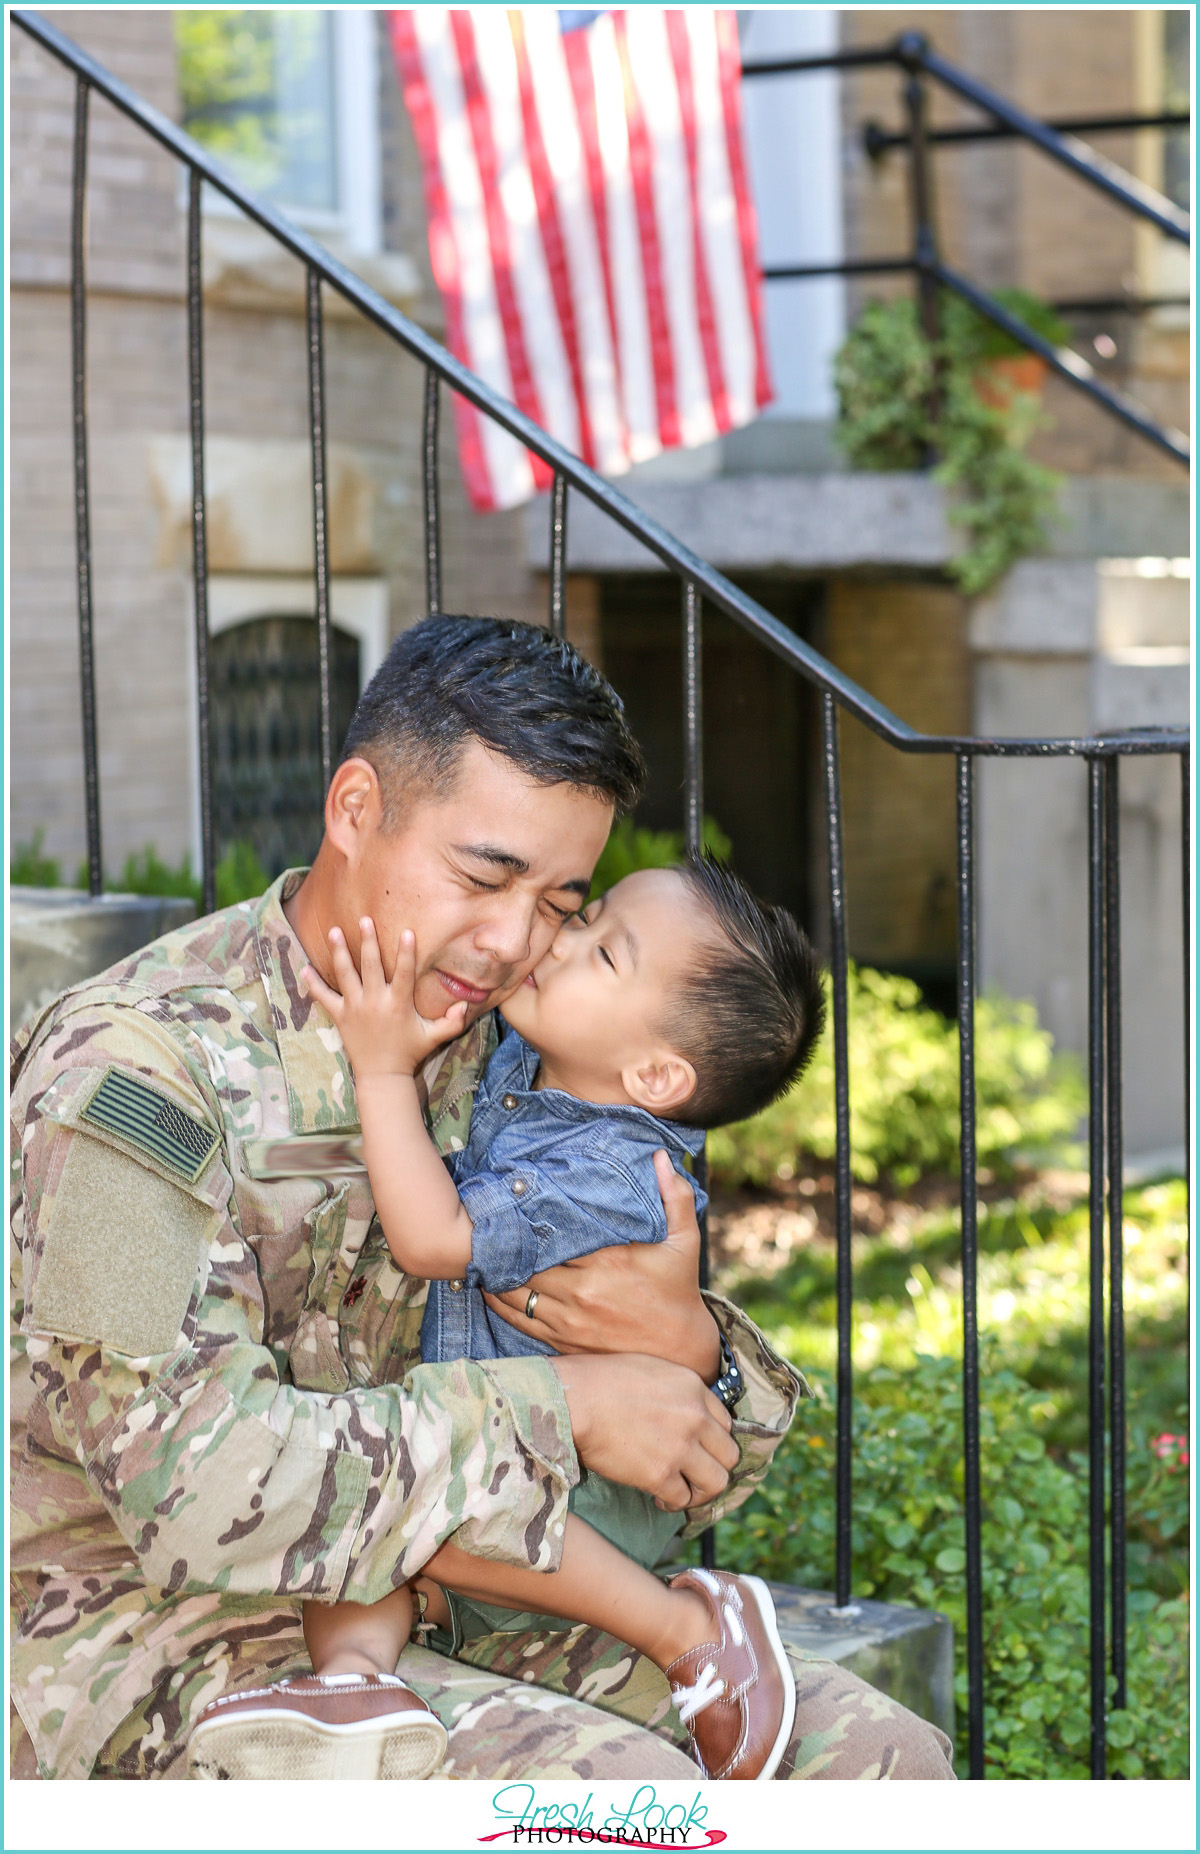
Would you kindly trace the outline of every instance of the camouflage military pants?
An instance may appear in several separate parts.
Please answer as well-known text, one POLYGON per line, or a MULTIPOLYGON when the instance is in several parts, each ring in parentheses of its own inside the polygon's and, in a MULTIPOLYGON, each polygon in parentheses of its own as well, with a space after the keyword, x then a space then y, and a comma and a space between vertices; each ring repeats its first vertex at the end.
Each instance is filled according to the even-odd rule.
MULTIPOLYGON (((533 1635, 489 1635, 466 1644, 452 1660, 415 1646, 405 1650, 400 1671, 441 1717, 450 1734, 449 1753, 440 1776, 447 1779, 538 1777, 548 1779, 695 1778, 695 1768, 664 1677, 651 1663, 611 1637, 581 1626, 568 1631, 533 1635)), ((303 1671, 307 1664, 296 1608, 282 1605, 268 1613, 238 1611, 218 1644, 209 1632, 161 1676, 153 1693, 118 1727, 100 1754, 93 1776, 104 1779, 183 1777, 187 1728, 201 1705, 217 1695, 303 1671)), ((943 1733, 833 1663, 793 1654, 797 1688, 796 1724, 778 1779, 954 1780, 950 1745, 943 1733)), ((37 1775, 28 1739, 14 1720, 12 1775, 37 1775)))

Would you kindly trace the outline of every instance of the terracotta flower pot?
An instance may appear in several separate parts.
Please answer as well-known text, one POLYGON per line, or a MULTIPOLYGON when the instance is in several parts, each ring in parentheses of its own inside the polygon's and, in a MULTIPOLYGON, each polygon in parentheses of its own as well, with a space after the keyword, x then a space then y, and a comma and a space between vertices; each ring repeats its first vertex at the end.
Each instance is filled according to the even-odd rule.
POLYGON ((1001 410, 1007 409, 1017 394, 1041 398, 1048 369, 1045 361, 1039 354, 1027 353, 1020 355, 1001 356, 990 359, 981 365, 974 377, 975 392, 983 403, 1001 410))

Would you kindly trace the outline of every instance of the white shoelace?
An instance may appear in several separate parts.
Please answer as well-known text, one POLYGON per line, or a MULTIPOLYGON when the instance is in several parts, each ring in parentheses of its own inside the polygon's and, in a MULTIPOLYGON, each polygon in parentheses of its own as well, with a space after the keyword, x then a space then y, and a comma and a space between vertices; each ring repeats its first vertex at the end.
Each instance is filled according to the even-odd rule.
POLYGON ((724 1680, 716 1676, 715 1663, 711 1662, 702 1665, 697 1681, 691 1687, 673 1686, 672 1693, 681 1721, 686 1724, 724 1694, 726 1685, 724 1680))

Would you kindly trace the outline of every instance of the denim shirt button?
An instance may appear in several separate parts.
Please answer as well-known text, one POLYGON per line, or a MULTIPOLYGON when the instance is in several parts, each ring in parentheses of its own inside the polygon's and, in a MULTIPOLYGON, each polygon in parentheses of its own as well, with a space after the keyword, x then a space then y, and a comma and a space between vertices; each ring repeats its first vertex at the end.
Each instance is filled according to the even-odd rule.
POLYGON ((463 1291, 464 1283, 462 1279, 449 1280, 448 1284, 450 1292, 455 1293, 460 1293, 463 1291))
POLYGON ((507 1093, 502 1098, 502 1105, 506 1110, 511 1111, 515 1109, 518 1104, 517 1097, 511 1093, 507 1093))
POLYGON ((528 1188, 525 1180, 519 1178, 513 1181, 511 1189, 514 1196, 522 1196, 528 1188))

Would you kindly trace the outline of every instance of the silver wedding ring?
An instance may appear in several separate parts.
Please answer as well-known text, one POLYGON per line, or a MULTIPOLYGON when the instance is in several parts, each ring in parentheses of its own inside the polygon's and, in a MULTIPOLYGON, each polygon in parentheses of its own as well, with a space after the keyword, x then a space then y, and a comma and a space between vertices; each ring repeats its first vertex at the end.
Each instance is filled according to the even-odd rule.
POLYGON ((525 1317, 530 1320, 534 1319, 536 1306, 539 1296, 537 1291, 533 1289, 528 1296, 525 1308, 525 1317))

